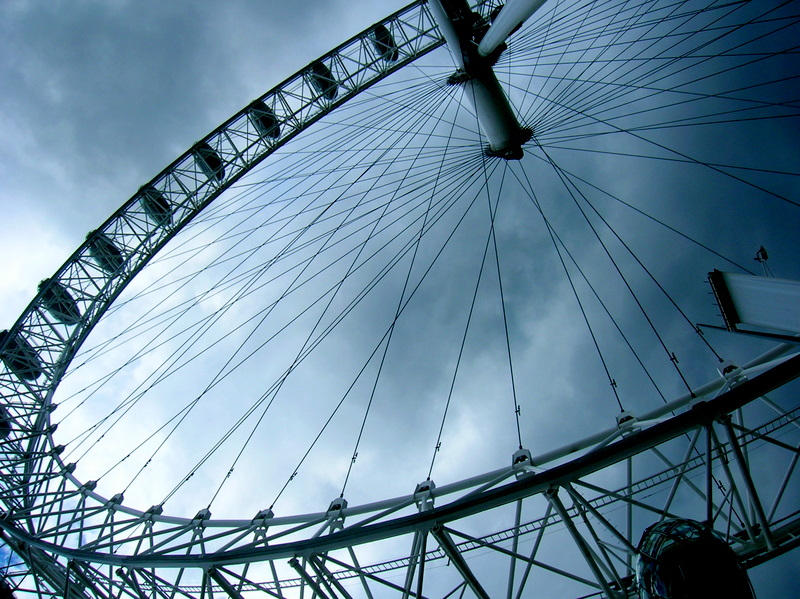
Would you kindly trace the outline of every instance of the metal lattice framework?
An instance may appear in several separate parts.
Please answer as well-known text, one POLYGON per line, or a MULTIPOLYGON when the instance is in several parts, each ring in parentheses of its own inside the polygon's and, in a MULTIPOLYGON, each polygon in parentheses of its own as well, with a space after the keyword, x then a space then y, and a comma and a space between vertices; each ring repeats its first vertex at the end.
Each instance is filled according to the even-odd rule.
MULTIPOLYGON (((647 413, 619 421, 617 426, 541 455, 519 454, 511 465, 444 486, 420 485, 414 493, 354 507, 336 502, 320 513, 278 516, 267 510, 241 520, 216 520, 203 510, 192 519, 164 514, 160 505, 143 512, 126 506, 122 494, 109 498, 95 493, 96 483, 75 478, 75 464, 63 462, 51 419, 55 389, 85 339, 116 298, 160 249, 218 196, 266 158, 341 105, 444 43, 428 6, 421 0, 394 14, 310 64, 223 123, 157 175, 95 231, 41 289, 3 340, 1 382, 3 400, 2 481, 0 488, 2 539, 26 565, 6 570, 6 579, 40 596, 60 595, 68 599, 226 596, 237 599, 257 593, 275 597, 314 596, 461 596, 467 591, 476 596, 521 596, 532 570, 549 573, 597 596, 622 597, 634 593, 635 530, 643 521, 686 515, 711 522, 728 538, 746 566, 755 565, 800 545, 796 474, 800 407, 782 408, 768 397, 800 376, 800 359, 786 343, 740 367, 727 368, 716 380, 647 413), (572 569, 544 555, 548 537, 569 541, 566 560, 572 569), (392 557, 374 557, 369 547, 387 540, 409 548, 392 557), (783 475, 763 480, 759 464, 781 462, 783 475), (384 31, 390 33, 398 54, 391 58, 378 42, 384 31), (448 565, 437 587, 432 577, 446 560, 448 565), (473 556, 489 554, 488 565, 473 564, 473 556), (496 581, 497 564, 502 564, 502 582, 496 581)), ((477 7, 487 18, 496 3, 485 2, 477 7)))

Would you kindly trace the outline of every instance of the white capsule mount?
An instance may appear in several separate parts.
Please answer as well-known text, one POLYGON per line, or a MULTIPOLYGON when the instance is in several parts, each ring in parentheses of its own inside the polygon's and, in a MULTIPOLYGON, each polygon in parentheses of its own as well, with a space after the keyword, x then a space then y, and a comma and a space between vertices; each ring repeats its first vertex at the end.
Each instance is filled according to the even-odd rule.
POLYGON ((483 17, 471 11, 466 0, 430 0, 429 6, 446 41, 457 70, 449 79, 449 83, 462 85, 466 95, 474 109, 481 129, 488 141, 487 155, 500 157, 509 160, 520 160, 523 155, 522 145, 531 138, 532 132, 520 125, 492 68, 503 49, 502 44, 488 56, 482 56, 477 49, 479 44, 490 25, 483 17))

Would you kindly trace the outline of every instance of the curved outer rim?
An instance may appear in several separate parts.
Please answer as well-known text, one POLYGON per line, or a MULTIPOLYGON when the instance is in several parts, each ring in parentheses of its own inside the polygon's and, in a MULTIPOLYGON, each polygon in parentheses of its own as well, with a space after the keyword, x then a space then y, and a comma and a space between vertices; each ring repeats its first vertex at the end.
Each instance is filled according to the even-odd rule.
MULTIPOLYGON (((52 396, 63 373, 96 322, 137 273, 176 234, 219 195, 261 161, 332 110, 395 71, 443 44, 424 0, 417 0, 379 23, 397 30, 416 18, 430 26, 417 29, 420 36, 398 43, 404 58, 389 65, 377 58, 347 79, 350 89, 331 102, 313 94, 302 94, 303 107, 282 115, 281 128, 289 129, 273 144, 255 134, 249 147, 226 160, 227 175, 221 185, 202 179, 193 191, 180 184, 186 172, 199 172, 189 149, 147 183, 172 198, 181 197, 183 201, 175 207, 175 214, 183 213, 177 223, 165 228, 145 222, 144 234, 131 226, 132 219, 142 219, 138 192, 99 227, 130 251, 120 276, 105 277, 106 282, 92 298, 80 297, 85 308, 82 326, 73 329, 56 358, 43 366, 52 383, 40 387, 15 379, 16 386, 25 387, 36 400, 33 423, 39 438, 31 440, 28 449, 43 438, 50 449, 50 457, 62 475, 84 496, 109 509, 140 518, 173 524, 190 525, 194 519, 152 514, 124 506, 91 491, 89 485, 78 480, 56 454, 49 416, 52 396), (182 195, 170 187, 172 178, 183 191, 182 195), (139 239, 138 247, 125 242, 129 236, 139 239), (123 224, 133 231, 119 232, 123 224), (307 110, 308 118, 297 116, 307 110)), ((612 463, 682 433, 686 428, 727 413, 747 403, 750 389, 766 389, 778 376, 785 382, 799 375, 799 357, 794 357, 700 407, 536 475, 466 498, 458 499, 427 512, 397 518, 316 538, 276 545, 250 552, 235 550, 205 555, 138 557, 71 549, 48 543, 20 530, 8 519, 0 520, 0 528, 26 543, 59 555, 102 563, 141 567, 186 565, 189 557, 193 566, 252 561, 328 550, 406 533, 421 526, 446 522, 540 492, 552 485, 612 463)), ((510 476, 513 472, 508 466, 434 489, 433 497, 442 497, 510 476)), ((596 445, 619 429, 611 428, 533 459, 535 464, 550 463, 596 445)), ((238 131, 249 123, 246 106, 202 139, 219 151, 222 138, 238 131)), ((293 85, 308 89, 308 65, 258 98, 264 102, 284 102, 293 85)), ((349 48, 370 44, 368 35, 378 22, 313 62, 326 61, 348 72, 341 60, 349 48)), ((40 291, 10 330, 11 335, 21 334, 30 340, 29 324, 35 315, 44 320, 40 291)), ((341 510, 342 516, 364 514, 413 503, 414 494, 341 510)), ((79 247, 52 278, 62 282, 75 265, 91 268, 87 242, 79 247)), ((325 521, 325 512, 271 518, 272 525, 325 521)), ((696 400, 688 395, 640 417, 644 420, 661 417, 696 400)), ((208 520, 203 521, 203 527, 239 527, 251 524, 252 520, 208 520)), ((699 395, 716 393, 727 383, 721 378, 697 390, 699 395)), ((749 366, 759 366, 787 351, 787 345, 754 360, 749 366)), ((50 324, 58 338, 57 325, 50 324)))
POLYGON ((300 541, 199 555, 129 556, 68 549, 44 542, 17 530, 0 519, 0 528, 31 545, 73 559, 134 568, 167 567, 207 567, 317 554, 435 527, 563 485, 670 440, 693 428, 707 425, 800 376, 800 355, 795 355, 760 375, 745 381, 710 401, 696 403, 691 409, 658 424, 548 470, 478 494, 472 494, 443 506, 383 522, 350 528, 300 541))

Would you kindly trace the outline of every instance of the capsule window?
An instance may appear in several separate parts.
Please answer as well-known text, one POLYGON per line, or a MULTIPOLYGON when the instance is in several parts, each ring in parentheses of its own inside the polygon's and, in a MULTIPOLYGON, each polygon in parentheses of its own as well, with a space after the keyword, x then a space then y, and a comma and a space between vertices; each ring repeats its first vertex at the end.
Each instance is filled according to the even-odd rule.
POLYGON ((43 374, 43 369, 36 352, 26 340, 19 335, 12 335, 7 331, 0 331, 0 347, 3 347, 0 357, 7 368, 13 372, 18 378, 26 380, 34 380, 43 374))
POLYGON ((380 58, 385 61, 390 62, 395 62, 399 56, 398 48, 392 35, 388 29, 383 25, 377 25, 370 33, 370 37, 374 48, 380 58))
POLYGON ((280 136, 280 124, 274 112, 264 102, 257 100, 251 104, 248 110, 248 114, 251 121, 261 137, 274 139, 280 136))
POLYGON ((55 280, 42 280, 38 287, 41 294, 41 301, 42 305, 52 317, 63 324, 72 325, 78 324, 81 319, 81 315, 77 303, 65 287, 55 280))
POLYGON ((323 97, 329 100, 335 99, 338 92, 338 84, 329 68, 321 61, 313 62, 310 68, 310 81, 315 90, 323 97))
POLYGON ((120 270, 124 263, 124 258, 121 252, 106 234, 96 231, 86 236, 89 243, 89 252, 92 258, 99 267, 108 274, 113 274, 120 270))
POLYGON ((209 179, 214 179, 221 181, 224 177, 225 173, 224 164, 218 153, 206 142, 200 142, 193 148, 192 152, 199 167, 209 179))
POLYGON ((161 226, 171 224, 172 220, 172 212, 170 204, 166 198, 156 189, 149 185, 142 188, 140 192, 140 205, 145 212, 157 225, 161 226))

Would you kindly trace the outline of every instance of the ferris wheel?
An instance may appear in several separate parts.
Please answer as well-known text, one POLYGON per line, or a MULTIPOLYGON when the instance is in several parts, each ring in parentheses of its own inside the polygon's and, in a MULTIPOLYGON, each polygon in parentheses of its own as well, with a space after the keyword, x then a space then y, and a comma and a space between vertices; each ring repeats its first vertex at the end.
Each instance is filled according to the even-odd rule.
POLYGON ((413 2, 326 53, 257 98, 187 149, 125 202, 48 278, 0 343, 1 539, 12 555, 2 583, 16 594, 77 599, 205 597, 636 597, 653 589, 671 547, 700 547, 715 585, 790 551, 800 542, 800 417, 796 313, 790 309, 751 328, 739 300, 794 297, 800 200, 796 154, 799 3, 592 1, 519 2, 434 0, 413 2))

